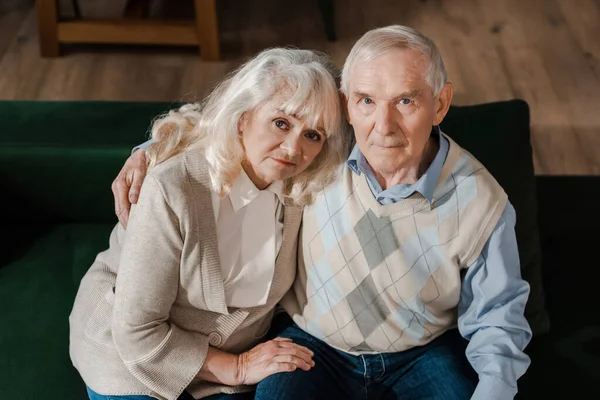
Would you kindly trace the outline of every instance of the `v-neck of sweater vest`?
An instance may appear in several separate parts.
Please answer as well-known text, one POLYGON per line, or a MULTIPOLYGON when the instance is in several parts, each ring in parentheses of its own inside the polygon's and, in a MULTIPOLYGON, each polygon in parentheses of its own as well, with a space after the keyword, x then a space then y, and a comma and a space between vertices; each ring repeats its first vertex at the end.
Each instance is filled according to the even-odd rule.
MULTIPOLYGON (((382 205, 377 201, 370 188, 365 174, 356 175, 353 171, 349 171, 352 180, 361 202, 379 218, 394 215, 400 217, 412 214, 423 209, 431 209, 436 201, 435 190, 431 206, 427 199, 421 194, 416 192, 407 198, 391 204, 382 205)), ((445 161, 437 183, 436 188, 449 177, 458 159, 459 155, 458 145, 444 133, 440 133, 448 140, 449 144, 448 154, 445 161)))

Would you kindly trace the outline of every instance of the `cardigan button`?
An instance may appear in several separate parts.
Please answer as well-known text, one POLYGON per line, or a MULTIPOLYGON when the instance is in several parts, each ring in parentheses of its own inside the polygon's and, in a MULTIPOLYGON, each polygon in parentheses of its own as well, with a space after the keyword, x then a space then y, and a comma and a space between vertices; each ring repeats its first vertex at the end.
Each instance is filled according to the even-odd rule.
POLYGON ((210 345, 214 346, 218 346, 222 343, 222 339, 221 335, 217 332, 212 332, 208 335, 209 343, 210 345))

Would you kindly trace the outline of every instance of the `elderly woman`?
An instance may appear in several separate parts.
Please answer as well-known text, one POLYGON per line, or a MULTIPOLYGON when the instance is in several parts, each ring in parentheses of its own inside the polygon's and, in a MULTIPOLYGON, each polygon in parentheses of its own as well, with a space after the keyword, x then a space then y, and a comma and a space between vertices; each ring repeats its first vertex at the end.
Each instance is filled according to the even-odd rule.
POLYGON ((275 373, 312 368, 312 351, 280 337, 260 344, 270 325, 276 305, 295 279, 297 242, 302 205, 310 201, 313 192, 332 181, 346 150, 344 123, 332 65, 325 56, 306 50, 270 49, 250 60, 216 88, 202 104, 187 105, 155 121, 151 133, 156 142, 147 149, 150 169, 136 205, 132 209, 126 231, 120 224, 111 233, 109 249, 99 254, 82 281, 70 317, 70 358, 86 383, 90 399, 135 399, 232 398, 248 396, 257 382, 275 373))

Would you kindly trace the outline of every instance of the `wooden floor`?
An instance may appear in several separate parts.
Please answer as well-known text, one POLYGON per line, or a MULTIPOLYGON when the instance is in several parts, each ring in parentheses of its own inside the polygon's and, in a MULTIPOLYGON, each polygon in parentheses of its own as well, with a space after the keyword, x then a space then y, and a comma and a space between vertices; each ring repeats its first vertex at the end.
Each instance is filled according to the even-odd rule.
MULTIPOLYGON (((39 57, 33 0, 0 0, 0 99, 12 99, 188 101, 202 97, 213 84, 245 58, 266 47, 288 45, 321 50, 329 53, 340 66, 354 41, 369 28, 396 23, 412 26, 430 36, 440 47, 456 92, 454 104, 461 105, 516 98, 525 99, 531 105, 536 174, 600 174, 600 0, 335 0, 338 42, 326 42, 316 0, 291 1, 269 0, 242 1, 222 0, 218 2, 222 50, 226 61, 215 63, 203 63, 194 49, 102 46, 64 46, 64 57, 44 60, 39 57)), ((123 1, 111 0, 79 0, 84 15, 109 16, 120 11, 123 1)), ((69 15, 71 0, 62 0, 62 13, 69 15)))

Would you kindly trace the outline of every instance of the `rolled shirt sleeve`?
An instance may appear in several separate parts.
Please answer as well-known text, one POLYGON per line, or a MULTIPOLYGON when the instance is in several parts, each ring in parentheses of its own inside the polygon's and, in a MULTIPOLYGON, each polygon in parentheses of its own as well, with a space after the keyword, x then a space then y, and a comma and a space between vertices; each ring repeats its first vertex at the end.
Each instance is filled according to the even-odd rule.
POLYGON ((153 142, 153 139, 151 139, 139 145, 135 146, 132 150, 132 154, 136 151, 141 149, 145 151, 153 142))

